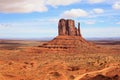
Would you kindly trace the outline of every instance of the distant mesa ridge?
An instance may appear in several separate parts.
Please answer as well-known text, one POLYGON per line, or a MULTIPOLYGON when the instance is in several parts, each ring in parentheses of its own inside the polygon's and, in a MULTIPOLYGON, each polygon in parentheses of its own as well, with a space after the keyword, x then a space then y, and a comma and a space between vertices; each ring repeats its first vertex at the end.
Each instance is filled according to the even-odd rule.
POLYGON ((65 20, 67 19, 60 19, 58 23, 58 36, 57 36, 52 40, 42 45, 41 47, 52 49, 61 49, 59 50, 64 49, 71 49, 79 47, 83 48, 84 47, 89 47, 87 46, 92 45, 84 39, 81 34, 80 29, 80 23, 78 23, 78 28, 75 27, 75 23, 74 20, 70 19, 65 20))

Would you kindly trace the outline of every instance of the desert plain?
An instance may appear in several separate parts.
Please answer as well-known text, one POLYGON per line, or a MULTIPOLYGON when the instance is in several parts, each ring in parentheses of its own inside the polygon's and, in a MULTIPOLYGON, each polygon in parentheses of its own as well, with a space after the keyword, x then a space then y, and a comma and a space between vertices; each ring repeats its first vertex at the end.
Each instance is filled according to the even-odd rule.
POLYGON ((57 50, 50 49, 46 49, 39 47, 41 45, 48 42, 49 41, 22 40, 0 40, 0 80, 120 80, 120 40, 114 40, 111 39, 107 40, 87 40, 90 42, 94 44, 98 49, 98 50, 91 49, 83 50, 85 49, 81 50, 78 48, 74 51, 68 50, 64 50, 55 49, 57 50))

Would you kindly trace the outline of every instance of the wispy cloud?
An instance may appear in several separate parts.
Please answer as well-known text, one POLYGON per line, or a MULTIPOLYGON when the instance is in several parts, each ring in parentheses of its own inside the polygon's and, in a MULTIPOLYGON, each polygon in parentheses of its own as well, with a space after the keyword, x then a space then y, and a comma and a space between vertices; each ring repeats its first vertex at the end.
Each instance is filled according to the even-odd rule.
POLYGON ((68 5, 82 1, 80 0, 66 0, 68 1, 64 0, 56 0, 58 1, 52 0, 1 0, 0 3, 0 12, 7 13, 22 13, 37 12, 44 12, 48 10, 48 6, 46 5, 55 6, 56 7, 57 6, 64 5, 62 6, 68 5))
POLYGON ((57 27, 55 26, 57 26, 54 21, 55 20, 45 19, 44 19, 38 20, 37 19, 33 21, 16 22, 4 23, 4 25, 10 24, 8 25, 12 25, 13 26, 6 27, 4 26, 4 28, 2 23, 2 27, 0 24, 1 28, 0 26, 0 34, 4 35, 2 36, 0 36, 0 38, 35 38, 46 37, 51 36, 49 37, 54 36, 56 36, 57 32, 57 27))
POLYGON ((85 24, 95 24, 97 22, 92 20, 90 21, 85 21, 85 24))
POLYGON ((13 26, 11 24, 7 23, 0 23, 0 28, 7 28, 13 26))
POLYGON ((103 13, 104 13, 104 9, 100 8, 95 8, 91 10, 87 11, 87 10, 82 9, 78 8, 80 9, 73 9, 64 11, 61 15, 62 17, 69 18, 74 18, 85 17, 89 18, 93 16, 97 16, 96 15, 98 16, 103 13))
POLYGON ((52 35, 56 35, 57 33, 57 26, 59 18, 63 17, 64 18, 74 18, 75 21, 80 22, 83 27, 85 27, 86 28, 81 31, 88 30, 83 34, 90 36, 118 36, 120 35, 119 33, 120 27, 119 29, 120 20, 119 15, 120 17, 120 4, 120 0, 0 0, 0 34, 7 35, 10 37, 14 36, 19 37, 19 36, 24 37, 28 37, 26 36, 32 37, 36 36, 37 37, 52 35), (5 13, 24 13, 22 14, 3 14, 5 13), (111 27, 107 27, 106 29, 106 26, 113 26, 111 27), (31 14, 23 14, 25 13, 29 13, 31 14), (33 12, 38 12, 36 13, 32 13, 33 12))
POLYGON ((98 14, 104 13, 104 9, 98 8, 96 8, 92 10, 93 13, 98 14))
POLYGON ((105 1, 106 0, 88 0, 88 3, 93 3, 91 4, 97 3, 101 3, 105 1))
POLYGON ((116 1, 112 6, 113 9, 120 10, 120 1, 116 1))
POLYGON ((37 1, 31 0, 4 0, 6 1, 2 0, 0 3, 0 12, 7 13, 21 13, 34 12, 42 12, 47 11, 47 7, 45 5, 45 0, 35 0, 37 1))
POLYGON ((118 24, 120 24, 120 22, 115 23, 118 24))
MULTIPOLYGON (((81 3, 84 2, 83 0, 55 0, 57 1, 53 0, 1 0, 0 3, 0 12, 5 13, 22 13, 37 12, 43 12, 48 11, 48 7, 49 8, 48 6, 57 7, 58 6, 65 6, 81 2, 81 3)), ((114 9, 120 9, 120 0, 85 0, 85 4, 86 3, 94 4, 99 3, 104 3, 102 2, 107 3, 114 4, 110 6, 114 7, 112 8, 114 9)))
POLYGON ((120 31, 120 27, 117 27, 113 26, 111 27, 103 27, 105 28, 99 27, 94 27, 82 28, 82 30, 83 36, 88 37, 119 37, 120 34, 119 29, 120 31))
POLYGON ((80 2, 82 0, 55 0, 57 1, 53 0, 47 0, 47 4, 52 6, 55 7, 62 5, 63 6, 70 5, 71 4, 80 2))

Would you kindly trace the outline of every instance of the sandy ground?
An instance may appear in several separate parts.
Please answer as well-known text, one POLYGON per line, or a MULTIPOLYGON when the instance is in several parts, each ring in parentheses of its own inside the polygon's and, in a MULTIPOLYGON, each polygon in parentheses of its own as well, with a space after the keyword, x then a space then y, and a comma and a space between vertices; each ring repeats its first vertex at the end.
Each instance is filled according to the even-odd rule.
POLYGON ((0 80, 120 80, 119 75, 120 77, 120 41, 113 41, 111 40, 107 41, 103 40, 99 41, 90 41, 96 43, 96 46, 100 49, 97 51, 93 50, 95 49, 89 50, 82 50, 79 48, 76 49, 78 50, 74 52, 72 51, 63 51, 57 50, 57 51, 45 49, 38 47, 39 46, 46 42, 44 41, 30 41, 12 40, 0 40, 0 80), (96 77, 98 75, 103 75, 105 76, 101 78, 103 79, 96 78, 98 79, 94 79, 95 75, 96 77), (117 74, 117 78, 116 76, 117 74))

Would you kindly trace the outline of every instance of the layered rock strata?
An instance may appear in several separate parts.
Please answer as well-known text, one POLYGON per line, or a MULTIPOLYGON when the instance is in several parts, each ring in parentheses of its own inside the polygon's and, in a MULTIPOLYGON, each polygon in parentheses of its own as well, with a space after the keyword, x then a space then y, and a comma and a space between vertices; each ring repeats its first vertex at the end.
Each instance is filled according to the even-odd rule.
POLYGON ((78 28, 75 27, 75 23, 74 20, 69 19, 65 20, 66 19, 60 19, 58 25, 58 36, 56 37, 52 40, 47 43, 46 43, 41 46, 45 48, 60 49, 71 49, 79 47, 86 47, 90 45, 90 43, 85 40, 81 35, 80 30, 80 23, 78 23, 78 28))
POLYGON ((64 35, 71 36, 81 36, 80 33, 80 23, 78 23, 78 30, 75 26, 75 24, 74 20, 68 19, 69 20, 61 19, 60 18, 58 25, 58 35, 61 36, 66 36, 64 35))

